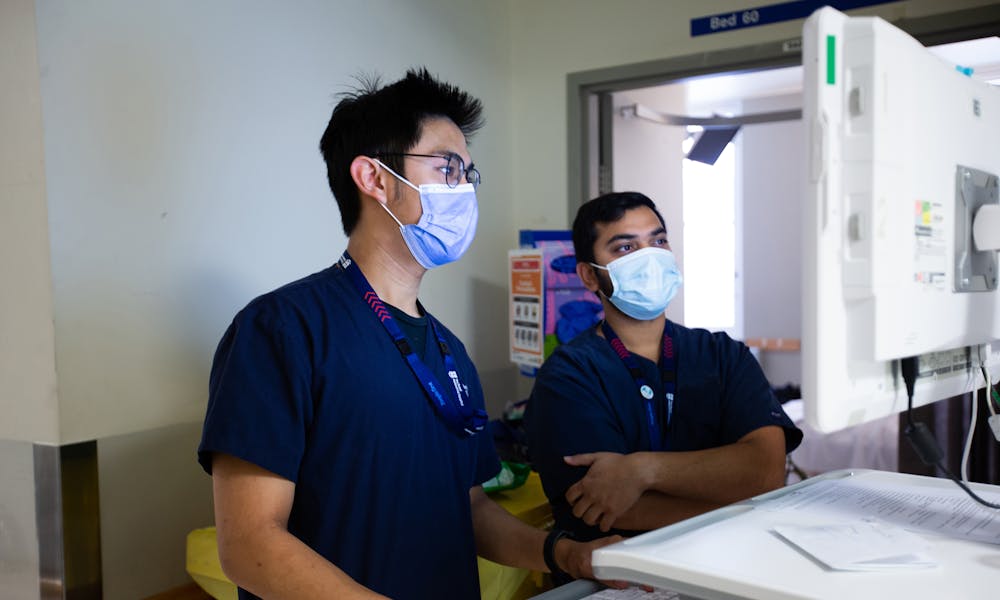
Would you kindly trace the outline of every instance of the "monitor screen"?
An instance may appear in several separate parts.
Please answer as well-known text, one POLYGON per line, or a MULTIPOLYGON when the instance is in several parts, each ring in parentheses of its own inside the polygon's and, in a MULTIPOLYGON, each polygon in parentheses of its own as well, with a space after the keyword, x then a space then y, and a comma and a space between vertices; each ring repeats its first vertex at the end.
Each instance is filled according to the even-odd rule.
POLYGON ((976 79, 933 54, 907 34, 877 17, 850 17, 826 7, 807 19, 803 34, 803 115, 809 165, 804 211, 803 270, 802 392, 808 424, 821 431, 833 431, 907 409, 907 393, 898 369, 898 359, 920 356, 914 407, 982 387, 981 362, 995 369, 1000 362, 1000 296, 997 291, 997 251, 978 246, 971 231, 982 206, 997 205, 997 177, 1000 173, 1000 89, 976 79))

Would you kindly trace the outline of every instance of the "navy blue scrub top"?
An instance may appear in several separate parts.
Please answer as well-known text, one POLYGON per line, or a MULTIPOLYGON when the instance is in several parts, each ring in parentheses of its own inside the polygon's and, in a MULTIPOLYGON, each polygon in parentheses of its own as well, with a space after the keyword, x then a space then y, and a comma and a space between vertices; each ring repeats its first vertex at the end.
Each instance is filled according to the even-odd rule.
MULTIPOLYGON (((468 489, 497 475, 500 465, 488 433, 461 440, 438 418, 422 387, 384 329, 342 270, 335 266, 257 298, 236 316, 217 349, 211 373, 209 402, 199 453, 200 464, 210 474, 212 452, 226 453, 255 464, 296 484, 288 527, 291 532, 361 584, 395 599, 466 598, 479 598, 478 574, 468 489)), ((475 407, 484 407, 481 383, 462 343, 446 328, 440 327, 475 407)), ((448 382, 434 336, 425 336, 424 360, 441 382, 448 382)))
MULTIPOLYGON (((566 466, 563 456, 602 451, 626 454, 651 450, 643 400, 634 379, 608 342, 593 327, 566 344, 558 347, 539 370, 525 416, 529 450, 534 468, 540 473, 543 488, 552 505, 556 526, 573 533, 578 539, 587 540, 609 535, 573 516, 564 495, 567 489, 586 474, 587 468, 566 466)), ((781 408, 758 364, 745 345, 722 334, 673 324, 673 341, 676 354, 676 394, 669 426, 663 409, 658 412, 660 430, 665 432, 664 451, 694 451, 726 445, 763 426, 776 425, 785 430, 786 452, 793 450, 801 442, 802 434, 781 408)), ((656 363, 638 355, 634 355, 656 398, 664 398, 662 375, 656 363)), ((638 532, 618 530, 610 532, 630 536, 638 532)))

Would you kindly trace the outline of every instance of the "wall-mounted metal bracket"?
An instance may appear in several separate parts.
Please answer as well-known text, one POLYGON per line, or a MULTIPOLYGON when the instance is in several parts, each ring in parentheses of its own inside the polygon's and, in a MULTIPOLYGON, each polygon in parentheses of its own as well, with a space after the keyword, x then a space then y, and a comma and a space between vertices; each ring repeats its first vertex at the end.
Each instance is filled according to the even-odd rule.
POLYGON ((998 278, 997 263, 997 252, 992 250, 977 250, 973 240, 973 225, 976 213, 982 205, 1000 203, 997 175, 959 165, 956 169, 955 198, 955 263, 954 292, 992 291, 997 289, 998 278))

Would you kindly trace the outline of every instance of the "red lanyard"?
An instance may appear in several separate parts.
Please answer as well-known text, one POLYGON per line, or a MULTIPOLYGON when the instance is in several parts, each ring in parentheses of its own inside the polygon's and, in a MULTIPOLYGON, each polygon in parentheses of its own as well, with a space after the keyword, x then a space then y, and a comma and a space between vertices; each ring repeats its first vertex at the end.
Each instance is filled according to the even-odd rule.
MULTIPOLYGON (((650 446, 653 451, 664 450, 664 439, 659 427, 656 417, 656 406, 653 389, 646 382, 641 369, 636 359, 627 349, 605 320, 601 325, 605 338, 625 365, 636 384, 640 395, 643 399, 650 441, 650 446)), ((670 424, 675 396, 676 382, 675 356, 673 343, 670 333, 672 326, 671 322, 665 321, 662 343, 662 353, 660 363, 662 379, 665 388, 666 414, 666 424, 670 424)))

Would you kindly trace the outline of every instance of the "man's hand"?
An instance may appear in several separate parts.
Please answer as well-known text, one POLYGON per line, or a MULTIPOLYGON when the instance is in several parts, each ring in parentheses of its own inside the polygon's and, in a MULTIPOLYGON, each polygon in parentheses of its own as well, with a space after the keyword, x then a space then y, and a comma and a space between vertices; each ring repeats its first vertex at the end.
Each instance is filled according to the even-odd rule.
POLYGON ((572 466, 589 466, 587 474, 579 481, 571 486, 565 494, 566 499, 573 508, 572 513, 589 525, 598 525, 601 530, 607 532, 619 517, 633 506, 645 490, 645 484, 641 481, 636 455, 628 455, 606 452, 598 452, 564 457, 565 462, 572 466))
MULTIPOLYGON (((554 548, 554 555, 558 566, 575 579, 584 578, 593 579, 592 554, 594 550, 624 540, 622 536, 615 535, 597 539, 586 543, 577 542, 564 538, 558 541, 554 548)), ((629 582, 614 580, 601 580, 602 584, 615 589, 624 589, 630 586, 629 582)), ((641 585, 642 589, 648 592, 654 591, 650 586, 641 585)))
MULTIPOLYGON (((556 563, 562 570, 575 579, 585 578, 594 579, 591 560, 593 551, 597 549, 623 540, 623 537, 615 535, 597 539, 589 542, 578 542, 565 538, 558 540, 553 550, 556 563)), ((605 585, 621 589, 627 587, 627 583, 615 581, 603 581, 605 585)))

